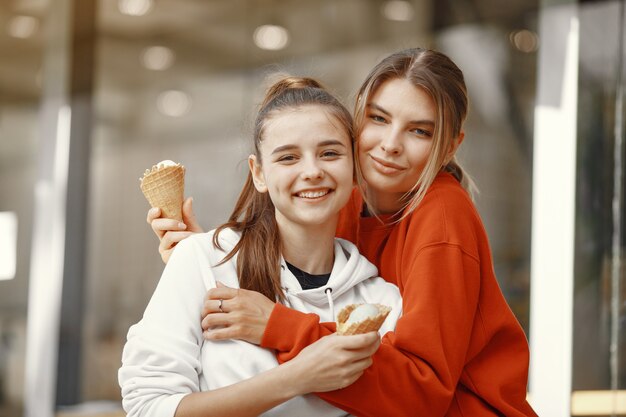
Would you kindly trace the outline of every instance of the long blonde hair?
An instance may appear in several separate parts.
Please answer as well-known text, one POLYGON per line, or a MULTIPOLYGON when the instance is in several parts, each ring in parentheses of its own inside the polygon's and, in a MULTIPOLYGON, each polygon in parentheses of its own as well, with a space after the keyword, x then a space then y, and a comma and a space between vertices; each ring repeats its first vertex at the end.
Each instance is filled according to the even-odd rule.
MULTIPOLYGON (((371 97, 382 84, 388 80, 400 78, 410 81, 413 85, 426 91, 432 97, 436 110, 436 117, 431 152, 422 173, 414 186, 403 197, 404 202, 401 219, 407 216, 416 209, 439 172, 443 170, 450 172, 472 196, 476 188, 472 180, 458 162, 454 155, 450 160, 446 160, 448 151, 460 134, 468 111, 468 100, 467 91, 462 72, 452 60, 444 54, 433 50, 418 48, 411 48, 389 55, 376 65, 367 77, 358 92, 354 114, 357 139, 361 132, 366 112, 366 107, 371 97)), ((364 180, 358 156, 355 159, 355 166, 359 183, 364 191, 363 195, 370 211, 376 213, 367 197, 367 190, 363 186, 364 180)), ((358 155, 358 140, 356 144, 355 156, 358 155)))
MULTIPOLYGON (((240 288, 258 291, 272 300, 284 301, 284 295, 280 282, 280 260, 281 252, 279 232, 275 217, 275 208, 268 193, 260 193, 255 189, 251 172, 249 172, 245 183, 228 221, 217 228, 213 238, 213 245, 221 250, 218 237, 224 229, 230 228, 241 233, 241 238, 234 248, 228 253, 220 263, 226 262, 238 253, 237 270, 240 288)), ((348 110, 316 80, 309 78, 287 77, 277 81, 268 89, 255 121, 253 138, 255 155, 258 163, 262 164, 260 146, 265 136, 264 129, 268 121, 279 112, 309 105, 319 105, 325 107, 336 119, 345 130, 349 137, 353 139, 352 118, 348 110)))

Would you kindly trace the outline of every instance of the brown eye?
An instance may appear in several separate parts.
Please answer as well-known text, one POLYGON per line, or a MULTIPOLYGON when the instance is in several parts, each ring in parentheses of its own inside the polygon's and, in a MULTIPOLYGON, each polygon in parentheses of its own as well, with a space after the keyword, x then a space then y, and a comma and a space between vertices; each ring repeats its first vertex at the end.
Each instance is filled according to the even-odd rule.
POLYGON ((334 150, 327 150, 322 153, 322 157, 331 158, 340 156, 340 153, 334 150))
POLYGON ((278 162, 292 162, 296 161, 297 157, 294 155, 293 155, 287 154, 289 155, 284 155, 278 158, 277 161, 278 162))

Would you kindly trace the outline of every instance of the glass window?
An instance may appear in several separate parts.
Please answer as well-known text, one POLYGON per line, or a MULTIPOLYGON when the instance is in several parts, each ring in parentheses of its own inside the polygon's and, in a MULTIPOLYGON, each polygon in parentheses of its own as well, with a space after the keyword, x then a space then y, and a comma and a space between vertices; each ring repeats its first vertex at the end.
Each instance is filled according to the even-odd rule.
MULTIPOLYGON (((516 0, 503 8, 489 0, 475 2, 365 1, 359 0, 281 1, 221 0, 211 1, 123 0, 98 2, 93 126, 90 168, 86 289, 84 308, 81 390, 83 401, 120 401, 117 373, 128 327, 139 320, 164 268, 157 251, 157 240, 144 220, 149 207, 139 188, 139 177, 155 163, 169 158, 186 166, 186 195, 194 197, 194 209, 206 231, 227 219, 245 177, 253 116, 262 96, 267 75, 276 71, 319 78, 351 108, 356 90, 374 64, 393 51, 412 46, 434 47, 450 55, 465 72, 471 103, 460 159, 480 187, 476 200, 491 241, 497 278, 516 316, 528 332, 530 253, 531 154, 537 47, 537 1, 516 0)), ((21 406, 26 310, 32 210, 36 173, 38 110, 40 97, 38 76, 44 44, 38 24, 45 15, 44 1, 15 2, 19 7, 0 6, 0 20, 7 29, 0 38, 0 211, 14 211, 19 219, 16 279, 0 283, 0 414, 12 417, 21 406)))
MULTIPOLYGON (((41 94, 41 67, 43 55, 43 38, 41 32, 41 24, 45 11, 45 6, 33 3, 25 4, 8 2, 0 6, 0 93, 0 212, 5 220, 4 225, 12 224, 16 233, 9 242, 6 233, 0 241, 0 251, 7 256, 13 244, 15 251, 7 262, 14 263, 11 280, 0 280, 0 416, 21 415, 23 393, 26 337, 26 320, 34 193, 37 175, 38 113, 41 94)), ((7 266, 0 255, 2 270, 7 266)))
POLYGON ((623 5, 615 1, 585 4, 580 11, 580 54, 578 110, 578 166, 575 262, 574 326, 572 387, 574 391, 622 389, 626 386, 624 331, 624 232, 619 230, 619 222, 623 225, 624 166, 616 165, 618 125, 622 128, 622 142, 625 111, 619 112, 620 91, 617 86, 620 82, 622 96, 625 88, 623 45, 623 5), (622 271, 614 269, 614 237, 619 240, 617 251, 621 250, 622 271), (618 196, 614 186, 621 175, 622 192, 621 203, 615 200, 618 196), (614 283, 617 278, 620 290, 615 291, 614 283), (611 327, 617 317, 617 328, 611 327))

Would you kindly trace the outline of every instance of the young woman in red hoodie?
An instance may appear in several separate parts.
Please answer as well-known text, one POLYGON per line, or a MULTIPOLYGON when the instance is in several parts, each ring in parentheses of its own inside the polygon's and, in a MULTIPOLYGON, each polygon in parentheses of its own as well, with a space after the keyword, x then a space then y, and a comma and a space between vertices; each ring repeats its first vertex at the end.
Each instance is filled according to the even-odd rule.
MULTIPOLYGON (((359 91, 355 108, 355 159, 359 183, 341 217, 336 235, 356 243, 362 253, 379 268, 380 275, 400 288, 403 298, 403 312, 395 331, 383 335, 380 347, 373 357, 373 365, 353 384, 340 390, 317 394, 324 400, 358 416, 536 416, 526 399, 529 356, 527 341, 522 329, 506 302, 496 280, 486 232, 469 194, 471 182, 455 159, 455 153, 464 138, 463 125, 467 112, 468 100, 462 72, 447 56, 436 51, 414 48, 391 54, 374 67, 359 91)), ((319 323, 318 316, 297 312, 250 291, 217 288, 207 294, 203 324, 207 339, 243 339, 277 351, 279 361, 288 361, 304 348, 335 330, 333 323, 319 323)), ((158 218, 158 211, 149 212, 148 220, 161 240, 160 251, 165 261, 174 245, 188 234, 200 230, 187 201, 185 207, 189 228, 182 232, 174 221, 158 218)))

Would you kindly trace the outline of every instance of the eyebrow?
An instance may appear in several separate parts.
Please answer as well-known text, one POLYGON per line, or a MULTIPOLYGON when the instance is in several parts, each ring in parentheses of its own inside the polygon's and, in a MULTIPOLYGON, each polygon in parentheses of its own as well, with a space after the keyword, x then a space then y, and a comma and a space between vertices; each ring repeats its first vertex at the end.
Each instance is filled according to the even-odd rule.
MULTIPOLYGON (((435 126, 435 122, 431 120, 426 119, 424 120, 413 120, 409 122, 409 124, 418 125, 423 125, 425 124, 433 127, 435 126)), ((374 103, 368 103, 367 106, 384 114, 389 117, 393 116, 386 110, 382 107, 374 103)))
MULTIPOLYGON (((281 146, 280 146, 274 149, 271 154, 273 155, 278 153, 295 149, 299 148, 299 146, 295 144, 289 144, 281 146)), ((325 140, 318 143, 316 147, 321 147, 335 145, 341 146, 345 148, 346 147, 341 141, 332 139, 328 139, 330 140, 325 140)))

